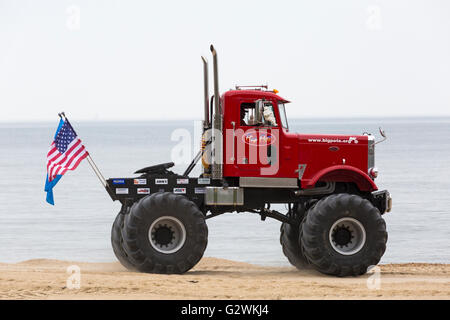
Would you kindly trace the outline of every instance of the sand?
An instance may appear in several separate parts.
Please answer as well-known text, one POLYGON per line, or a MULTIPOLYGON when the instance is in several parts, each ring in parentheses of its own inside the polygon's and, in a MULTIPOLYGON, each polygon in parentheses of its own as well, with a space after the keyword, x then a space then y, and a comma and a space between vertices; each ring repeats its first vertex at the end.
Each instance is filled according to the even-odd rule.
POLYGON ((146 274, 126 271, 118 262, 106 263, 93 263, 38 259, 12 264, 0 263, 0 299, 450 299, 450 264, 428 264, 416 263, 379 265, 379 273, 370 273, 360 277, 340 278, 323 275, 313 270, 299 270, 289 267, 265 267, 215 258, 204 258, 195 268, 183 275, 166 275, 146 274), (76 289, 77 281, 67 283, 68 276, 67 268, 73 264, 80 268, 80 288, 76 289))

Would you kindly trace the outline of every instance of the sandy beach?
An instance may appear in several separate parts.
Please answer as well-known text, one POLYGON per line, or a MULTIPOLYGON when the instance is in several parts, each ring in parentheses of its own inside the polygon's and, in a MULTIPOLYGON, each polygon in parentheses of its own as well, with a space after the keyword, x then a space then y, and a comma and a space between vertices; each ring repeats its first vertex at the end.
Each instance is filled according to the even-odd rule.
POLYGON ((118 262, 106 263, 93 263, 38 259, 12 264, 0 263, 0 299, 450 299, 450 264, 428 264, 416 263, 379 265, 380 273, 370 273, 360 277, 350 278, 337 278, 323 275, 313 270, 300 271, 289 267, 264 267, 216 258, 204 258, 195 268, 183 275, 167 275, 145 274, 127 271, 118 262), (68 274, 67 267, 76 265, 80 269, 80 285, 79 289, 67 285, 68 274))

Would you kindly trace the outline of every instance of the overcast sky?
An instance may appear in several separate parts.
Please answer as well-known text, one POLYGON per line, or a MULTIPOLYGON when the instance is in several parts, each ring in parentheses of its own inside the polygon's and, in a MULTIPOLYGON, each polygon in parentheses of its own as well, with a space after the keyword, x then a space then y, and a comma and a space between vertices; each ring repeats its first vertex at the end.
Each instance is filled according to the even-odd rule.
POLYGON ((201 119, 203 91, 201 54, 212 61, 208 46, 213 43, 218 50, 221 93, 239 84, 266 84, 279 90, 282 97, 292 101, 287 110, 289 117, 433 116, 450 115, 450 1, 425 0, 283 1, 278 0, 264 1, 205 1, 61 0, 0 0, 0 121, 56 120, 56 113, 63 110, 75 120, 201 119))

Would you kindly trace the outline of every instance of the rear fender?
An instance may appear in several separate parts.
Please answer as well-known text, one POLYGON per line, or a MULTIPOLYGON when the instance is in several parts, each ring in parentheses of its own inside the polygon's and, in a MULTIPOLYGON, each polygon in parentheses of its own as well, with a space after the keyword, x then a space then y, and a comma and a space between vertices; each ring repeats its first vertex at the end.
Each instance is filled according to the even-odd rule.
POLYGON ((301 186, 306 189, 314 187, 318 181, 350 182, 354 182, 358 187, 360 191, 366 191, 370 192, 378 190, 378 188, 372 179, 366 173, 355 167, 347 165, 336 165, 320 170, 312 179, 306 180, 301 180, 301 186))

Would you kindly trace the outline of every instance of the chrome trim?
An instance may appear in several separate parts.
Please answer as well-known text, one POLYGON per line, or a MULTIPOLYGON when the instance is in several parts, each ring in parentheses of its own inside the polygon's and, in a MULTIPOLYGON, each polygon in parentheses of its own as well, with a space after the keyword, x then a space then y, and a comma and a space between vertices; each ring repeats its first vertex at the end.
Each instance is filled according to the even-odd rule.
POLYGON ((212 44, 210 48, 213 58, 214 82, 214 99, 215 101, 214 106, 213 129, 213 133, 212 172, 212 178, 216 180, 223 178, 223 157, 222 130, 222 115, 220 103, 219 85, 218 74, 218 70, 217 53, 212 44))
POLYGON ((326 182, 326 185, 322 187, 318 187, 309 189, 298 190, 294 192, 296 196, 309 195, 326 194, 330 194, 334 192, 335 190, 335 182, 326 182))
POLYGON ((239 182, 240 187, 268 188, 298 188, 298 178, 281 178, 259 177, 240 177, 239 182))
POLYGON ((240 206, 244 205, 244 189, 237 187, 206 187, 205 196, 205 205, 225 205, 240 206))
POLYGON ((392 203, 393 201, 390 192, 386 190, 380 190, 372 192, 372 196, 374 197, 376 201, 378 201, 377 198, 382 198, 384 203, 383 202, 384 208, 380 209, 380 214, 384 215, 383 214, 392 210, 392 203))
POLYGON ((306 166, 308 165, 304 164, 299 164, 298 173, 299 174, 298 179, 301 180, 303 176, 306 169, 306 166))
POLYGON ((375 144, 377 144, 385 141, 386 139, 387 141, 387 137, 384 130, 380 127, 379 126, 379 130, 381 137, 382 135, 382 140, 375 142, 375 144))
POLYGON ((368 164, 367 169, 374 168, 375 166, 375 137, 372 135, 368 135, 368 164))
POLYGON ((392 209, 392 199, 391 195, 389 191, 385 190, 386 194, 386 212, 390 212, 392 209))
POLYGON ((201 57, 201 58, 203 62, 204 85, 204 127, 205 129, 209 128, 210 123, 209 122, 210 115, 209 114, 209 97, 208 76, 208 62, 206 58, 202 56, 201 57))
POLYGON ((232 155, 230 159, 234 164, 235 158, 234 154, 235 152, 235 123, 233 120, 231 123, 233 128, 233 132, 232 145, 232 155))
POLYGON ((379 173, 378 168, 374 167, 370 167, 368 170, 368 175, 373 179, 377 178, 379 173))

